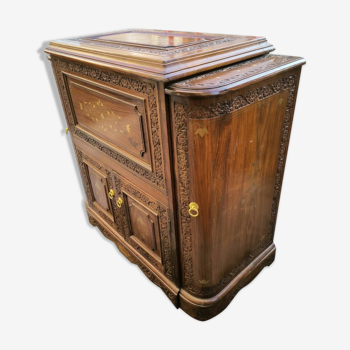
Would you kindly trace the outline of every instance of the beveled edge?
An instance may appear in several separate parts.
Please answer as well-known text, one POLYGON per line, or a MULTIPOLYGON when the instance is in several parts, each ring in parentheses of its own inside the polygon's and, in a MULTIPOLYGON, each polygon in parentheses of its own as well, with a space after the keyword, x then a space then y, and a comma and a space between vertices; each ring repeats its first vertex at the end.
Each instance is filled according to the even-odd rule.
POLYGON ((253 75, 230 84, 224 84, 209 88, 198 89, 194 88, 180 88, 176 87, 176 82, 172 85, 166 87, 165 92, 167 95, 186 96, 190 97, 195 96, 201 96, 199 97, 218 95, 223 94, 237 90, 245 87, 248 85, 257 83, 263 80, 274 76, 284 71, 304 65, 307 61, 303 58, 299 57, 295 57, 295 60, 289 63, 281 65, 269 70, 267 70, 259 74, 253 75))
POLYGON ((251 39, 245 42, 219 42, 211 47, 198 48, 197 50, 187 51, 185 46, 182 53, 176 53, 176 49, 168 51, 165 51, 165 55, 158 56, 147 52, 125 50, 111 47, 107 49, 92 43, 74 44, 72 39, 55 40, 50 42, 45 51, 48 55, 52 55, 67 59, 78 61, 81 63, 102 67, 113 70, 145 77, 160 81, 171 81, 202 72, 209 69, 214 69, 218 67, 271 52, 275 49, 272 45, 268 43, 265 37, 253 36, 245 36, 221 34, 195 33, 204 35, 219 36, 224 38, 237 37, 246 37, 251 39))

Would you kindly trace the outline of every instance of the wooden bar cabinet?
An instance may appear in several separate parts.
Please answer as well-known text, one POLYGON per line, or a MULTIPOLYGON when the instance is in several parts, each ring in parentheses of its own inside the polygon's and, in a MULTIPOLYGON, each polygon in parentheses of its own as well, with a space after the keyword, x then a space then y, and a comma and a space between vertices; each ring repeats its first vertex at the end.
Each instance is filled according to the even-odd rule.
POLYGON ((126 30, 101 35, 53 41, 46 50, 51 63, 67 120, 67 128, 73 143, 86 195, 85 204, 90 223, 116 244, 120 251, 132 262, 138 265, 148 278, 163 290, 173 304, 197 320, 208 320, 223 311, 238 292, 264 268, 273 262, 276 250, 273 240, 282 183, 301 69, 305 62, 303 58, 270 54, 274 47, 261 37, 150 30, 126 30))

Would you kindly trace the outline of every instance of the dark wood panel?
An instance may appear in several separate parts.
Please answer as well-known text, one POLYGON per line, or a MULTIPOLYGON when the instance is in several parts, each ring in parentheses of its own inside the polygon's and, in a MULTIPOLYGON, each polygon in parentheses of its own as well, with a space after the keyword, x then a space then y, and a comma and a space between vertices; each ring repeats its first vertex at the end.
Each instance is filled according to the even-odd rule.
POLYGON ((128 208, 127 212, 128 212, 130 227, 130 238, 135 240, 136 243, 140 245, 151 253, 159 258, 161 253, 160 248, 159 216, 151 211, 134 198, 127 194, 123 192, 126 207, 128 208))
POLYGON ((175 165, 175 181, 177 188, 178 220, 182 267, 183 289, 191 296, 191 303, 200 304, 202 299, 219 297, 235 278, 273 244, 273 238, 295 102, 301 67, 297 67, 286 73, 279 74, 251 85, 224 95, 199 98, 171 95, 171 104, 175 165), (192 203, 194 209, 189 210, 192 203))
POLYGON ((95 159, 77 147, 75 147, 76 153, 84 188, 89 206, 95 210, 97 214, 101 216, 112 227, 121 233, 121 228, 118 210, 115 202, 113 198, 115 194, 115 189, 113 181, 112 172, 108 167, 101 162, 95 159), (111 197, 109 197, 109 192, 113 190, 111 197))
POLYGON ((68 83, 77 125, 89 131, 115 146, 146 162, 151 166, 150 147, 148 141, 148 134, 147 120, 145 114, 144 100, 111 92, 68 77, 68 83))
POLYGON ((105 211, 109 211, 110 210, 110 206, 108 200, 108 191, 107 186, 106 179, 100 176, 89 167, 88 166, 89 171, 90 179, 94 197, 96 201, 105 211))
POLYGON ((245 108, 241 111, 217 119, 199 120, 192 119, 189 123, 189 167, 191 186, 191 200, 200 206, 200 215, 192 221, 194 283, 198 286, 205 284, 208 286, 217 284, 255 250, 262 241, 266 240, 270 219, 283 121, 289 92, 282 92, 245 108))

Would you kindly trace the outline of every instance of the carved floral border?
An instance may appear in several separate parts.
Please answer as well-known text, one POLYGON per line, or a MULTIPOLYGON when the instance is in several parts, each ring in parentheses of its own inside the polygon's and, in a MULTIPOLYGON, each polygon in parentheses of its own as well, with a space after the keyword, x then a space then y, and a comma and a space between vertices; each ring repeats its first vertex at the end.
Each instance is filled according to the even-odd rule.
POLYGON ((51 58, 56 78, 57 84, 60 90, 62 100, 70 130, 77 136, 94 147, 98 149, 129 169, 145 178, 152 183, 163 190, 165 189, 163 163, 160 132, 159 119, 157 108, 157 94, 156 85, 142 80, 128 77, 112 72, 106 72, 52 56, 51 58), (151 172, 140 165, 132 161, 123 155, 110 148, 76 128, 69 96, 62 70, 67 70, 71 72, 76 73, 121 87, 130 90, 145 94, 147 96, 151 126, 151 136, 153 147, 153 153, 155 168, 155 172, 151 172))
POLYGON ((251 59, 209 72, 172 84, 172 88, 206 89, 211 88, 218 87, 222 85, 228 85, 250 77, 286 64, 299 60, 299 57, 266 54, 266 55, 251 59), (196 81, 200 81, 206 78, 217 75, 221 75, 227 72, 231 72, 230 77, 220 80, 215 80, 211 82, 195 83, 196 81), (241 69, 246 66, 250 66, 249 70, 241 72, 241 69))
POLYGON ((221 290, 241 271, 272 243, 275 227, 283 173, 289 139, 289 134, 292 121, 292 114, 295 102, 295 92, 298 78, 295 74, 277 80, 271 84, 268 84, 247 92, 243 95, 236 96, 213 104, 208 107, 197 105, 187 105, 175 102, 174 106, 175 118, 175 125, 177 149, 177 162, 179 182, 179 198, 181 231, 183 259, 183 270, 184 288, 195 295, 204 296, 208 297, 214 295, 221 290), (190 184, 188 160, 188 119, 207 119, 220 117, 278 93, 284 90, 289 91, 283 126, 274 190, 269 227, 268 230, 267 239, 258 246, 240 265, 236 267, 216 285, 209 287, 205 287, 199 288, 194 285, 192 251, 191 219, 187 208, 190 201, 190 184))

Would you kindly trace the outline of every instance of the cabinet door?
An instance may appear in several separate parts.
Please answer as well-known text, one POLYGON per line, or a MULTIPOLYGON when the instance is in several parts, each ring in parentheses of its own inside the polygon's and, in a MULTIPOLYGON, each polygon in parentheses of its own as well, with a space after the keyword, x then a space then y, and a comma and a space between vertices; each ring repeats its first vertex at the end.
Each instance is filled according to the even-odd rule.
POLYGON ((121 232, 120 220, 117 209, 115 199, 116 192, 115 189, 111 170, 105 166, 77 148, 76 147, 76 152, 87 200, 89 206, 111 226, 119 233, 121 232))
POLYGON ((161 254, 159 238, 159 216, 155 213, 151 211, 143 205, 136 199, 130 196, 125 196, 125 205, 127 205, 126 211, 127 210, 130 221, 130 237, 139 245, 144 247, 144 249, 149 251, 154 254, 157 259, 161 262, 161 254))
POLYGON ((131 245, 153 265, 165 274, 169 279, 174 279, 174 266, 171 255, 170 222, 168 208, 114 172, 116 188, 120 210, 122 218, 122 228, 125 240, 131 245))

